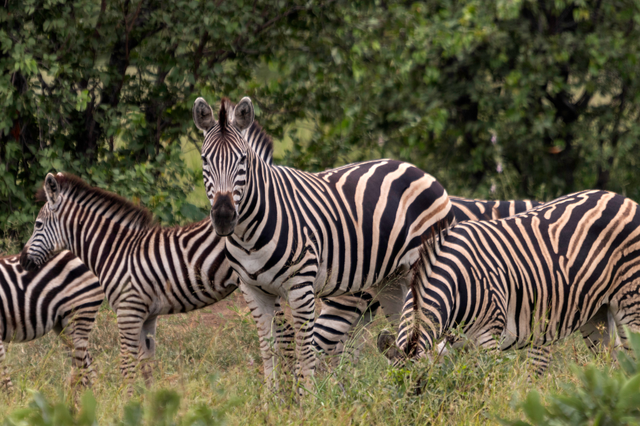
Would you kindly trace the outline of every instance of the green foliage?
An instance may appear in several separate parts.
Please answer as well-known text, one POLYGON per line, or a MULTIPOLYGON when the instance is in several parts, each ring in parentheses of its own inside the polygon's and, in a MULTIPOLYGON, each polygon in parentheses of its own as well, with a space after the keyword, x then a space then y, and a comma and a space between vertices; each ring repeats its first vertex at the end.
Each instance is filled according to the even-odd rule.
POLYGON ((186 201, 187 196, 201 179, 201 172, 187 169, 180 155, 180 137, 186 144, 199 140, 191 121, 191 106, 198 95, 218 98, 225 96, 237 97, 247 92, 243 84, 251 80, 254 68, 287 38, 286 21, 306 11, 306 2, 239 1, 233 2, 134 0, 98 1, 23 0, 3 2, 0 8, 0 230, 24 237, 39 207, 33 203, 33 195, 48 171, 74 172, 92 183, 138 200, 149 207, 165 223, 197 220, 205 216, 205 211, 186 201))
MULTIPOLYGON (((181 398, 177 392, 164 389, 148 395, 148 401, 144 406, 139 402, 131 402, 124 407, 122 419, 114 419, 113 424, 121 426, 139 426, 143 425, 164 426, 211 426, 223 424, 225 410, 229 408, 225 406, 217 410, 210 409, 203 404, 199 404, 192 408, 184 415, 180 415, 179 411, 181 398)), ((52 404, 41 393, 35 392, 32 400, 27 408, 19 409, 10 414, 3 423, 7 426, 90 426, 99 424, 96 412, 97 403, 92 393, 88 391, 83 394, 77 410, 70 408, 63 400, 52 404)))
POLYGON ((328 13, 311 34, 299 41, 300 50, 287 51, 273 64, 284 76, 277 86, 264 85, 259 91, 275 105, 294 101, 303 112, 302 116, 317 123, 310 141, 294 140, 295 148, 287 160, 296 165, 319 170, 340 163, 384 155, 411 161, 437 177, 450 193, 494 197, 527 196, 545 200, 583 188, 607 188, 640 200, 638 166, 640 95, 640 75, 637 71, 640 54, 640 3, 632 0, 516 1, 434 0, 423 2, 348 2, 328 13))
POLYGON ((506 421, 502 423, 515 426, 537 425, 640 425, 640 334, 631 333, 627 331, 635 359, 634 361, 627 353, 621 351, 617 353, 622 370, 602 369, 590 364, 583 368, 573 365, 572 370, 577 379, 577 383, 564 384, 562 392, 548 396, 546 406, 537 390, 531 391, 520 405, 529 423, 521 420, 515 421, 506 421))
POLYGON ((190 110, 196 95, 216 104, 223 95, 235 100, 247 94, 254 99, 260 123, 276 138, 290 138, 293 146, 280 161, 306 170, 319 170, 349 162, 386 156, 411 161, 439 179, 450 193, 479 197, 528 197, 546 199, 584 188, 606 188, 639 200, 640 88, 640 4, 633 0, 523 0, 519 1, 431 0, 425 2, 375 1, 243 1, 231 2, 135 0, 97 1, 26 0, 5 2, 0 13, 0 229, 23 236, 37 209, 31 197, 47 171, 71 171, 103 187, 144 202, 166 223, 196 220, 205 214, 196 200, 186 198, 201 179, 199 167, 188 169, 179 153, 180 146, 197 146, 201 139, 192 125, 190 110))

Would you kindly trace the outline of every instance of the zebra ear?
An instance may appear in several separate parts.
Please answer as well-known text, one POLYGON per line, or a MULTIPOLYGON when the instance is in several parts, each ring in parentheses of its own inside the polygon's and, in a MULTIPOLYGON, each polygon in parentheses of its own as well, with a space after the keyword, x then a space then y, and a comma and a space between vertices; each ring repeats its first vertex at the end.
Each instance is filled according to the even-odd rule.
POLYGON ((237 105, 235 108, 233 123, 237 128, 241 131, 245 130, 250 127, 253 123, 255 115, 254 114, 254 108, 251 99, 248 97, 244 97, 237 105))
POLYGON ((202 97, 198 97, 195 102, 192 110, 193 118, 195 124, 197 128, 205 132, 215 125, 216 121, 213 117, 213 110, 206 101, 202 97))
POLYGON ((59 185, 57 181, 52 173, 47 173, 44 184, 44 189, 48 204, 51 210, 55 210, 58 206, 60 199, 60 192, 59 185))

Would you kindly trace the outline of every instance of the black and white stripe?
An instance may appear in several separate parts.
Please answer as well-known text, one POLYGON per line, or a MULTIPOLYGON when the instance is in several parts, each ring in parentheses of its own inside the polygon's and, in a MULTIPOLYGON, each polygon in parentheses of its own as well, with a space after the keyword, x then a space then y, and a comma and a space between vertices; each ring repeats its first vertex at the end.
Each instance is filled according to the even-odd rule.
POLYGON ((225 235, 229 261, 241 277, 241 288, 258 326, 266 378, 270 382, 275 360, 268 345, 274 333, 275 303, 278 297, 285 297, 293 312, 299 375, 306 378, 312 374, 315 366, 315 354, 312 346, 315 315, 315 296, 325 297, 349 294, 371 289, 391 313, 400 311, 406 287, 403 277, 415 259, 422 235, 444 219, 453 220, 450 203, 445 190, 434 178, 410 164, 392 160, 371 161, 342 167, 316 174, 272 165, 262 160, 251 147, 248 132, 253 124, 253 106, 247 97, 234 107, 223 100, 218 121, 213 119, 213 111, 200 97, 194 106, 194 120, 198 128, 206 132, 202 150, 205 185, 212 206, 211 219, 215 233, 225 235))
POLYGON ((471 220, 473 221, 499 219, 509 217, 526 211, 543 203, 531 200, 493 200, 471 199, 455 196, 449 196, 452 205, 457 223, 464 221, 471 220))
MULTIPOLYGON (((132 379, 137 360, 144 361, 154 356, 156 321, 158 316, 191 311, 213 304, 226 297, 237 288, 238 278, 226 259, 224 241, 213 233, 209 219, 187 226, 163 228, 155 224, 148 211, 114 194, 89 186, 75 175, 59 174, 46 176, 44 187, 47 201, 38 215, 34 231, 23 252, 21 262, 26 269, 41 265, 61 249, 68 249, 77 256, 97 275, 109 303, 117 314, 121 356, 121 370, 126 379, 132 379)), ((145 379, 151 380, 149 362, 142 365, 145 379)))
MULTIPOLYGON (((363 343, 362 339, 366 334, 361 330, 368 326, 380 306, 380 302, 370 294, 366 292, 360 292, 355 294, 323 299, 322 311, 316 322, 314 332, 314 340, 320 350, 331 356, 330 362, 335 365, 346 350, 352 361, 357 358, 359 350, 363 343), (347 343, 348 336, 354 336, 356 340, 347 343)), ((540 202, 529 200, 493 200, 471 199, 450 195, 449 198, 451 202, 456 221, 460 222, 470 220, 487 220, 503 218, 523 212, 541 204, 540 202)), ((384 312, 388 315, 398 315, 398 312, 384 312)), ((589 343, 594 344, 590 339, 589 343)))
POLYGON ((0 342, 0 363, 2 367, 1 386, 9 391, 13 387, 5 361, 5 351, 3 343, 32 341, 54 330, 69 348, 73 367, 71 384, 89 385, 92 375, 94 374, 88 349, 88 339, 104 295, 97 278, 82 262, 68 251, 64 251, 55 256, 38 270, 31 272, 24 271, 19 262, 19 255, 0 258, 0 334, 2 338, 0 342))
MULTIPOLYGON (((527 348, 539 374, 548 366, 548 345, 578 330, 586 337, 595 330, 594 323, 605 321, 615 325, 622 344, 627 345, 623 325, 634 331, 640 331, 640 212, 635 201, 610 192, 593 190, 572 194, 537 207, 522 214, 499 220, 460 223, 451 229, 442 226, 440 238, 432 237, 421 251, 420 261, 414 266, 415 275, 404 309, 396 343, 398 350, 390 350, 394 362, 401 362, 403 357, 423 357, 447 330, 458 326, 471 344, 487 348, 527 348)), ((384 349, 388 342, 378 345, 384 349)))

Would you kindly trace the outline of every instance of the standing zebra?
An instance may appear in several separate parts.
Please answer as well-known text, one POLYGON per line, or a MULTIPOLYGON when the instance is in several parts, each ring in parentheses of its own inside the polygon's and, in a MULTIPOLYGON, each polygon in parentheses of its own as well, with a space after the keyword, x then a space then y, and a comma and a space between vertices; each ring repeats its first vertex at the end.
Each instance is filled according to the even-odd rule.
MULTIPOLYGON (((345 295, 335 298, 324 298, 322 311, 316 322, 314 333, 314 340, 319 350, 333 357, 331 361, 335 364, 345 349, 346 340, 350 332, 356 324, 360 328, 366 327, 372 320, 380 304, 372 295, 366 292, 361 292, 351 295, 345 295)), ((456 222, 471 220, 487 220, 503 218, 523 212, 541 204, 537 201, 527 200, 490 200, 470 199, 449 195, 456 222)), ((362 342, 354 344, 355 354, 357 358, 358 347, 362 342)), ((593 342, 589 339, 588 343, 591 347, 593 342)), ((384 312, 389 315, 398 313, 384 312)), ((354 335, 362 334, 359 330, 354 335)))
POLYGON ((235 107, 223 99, 217 122, 213 117, 213 110, 201 97, 194 104, 194 122, 205 134, 202 150, 204 182, 212 206, 211 221, 216 234, 226 237, 227 258, 241 277, 241 289, 258 326, 261 350, 268 384, 272 383, 274 360, 268 344, 274 332, 275 302, 283 296, 292 308, 299 375, 307 379, 315 368, 315 354, 312 346, 315 314, 315 297, 335 296, 372 289, 389 312, 400 312, 405 286, 404 282, 390 283, 394 278, 401 277, 416 259, 422 235, 443 220, 454 220, 446 191, 434 178, 408 163, 390 160, 369 161, 314 174, 269 164, 259 157, 247 141, 247 132, 254 120, 253 106, 249 98, 245 98, 235 107))
POLYGON ((78 259, 66 250, 54 257, 37 271, 27 272, 20 266, 18 254, 0 258, 0 334, 2 338, 0 342, 0 363, 2 367, 1 387, 11 392, 13 387, 5 361, 5 350, 2 342, 25 342, 34 340, 54 330, 69 348, 73 369, 71 384, 89 385, 93 373, 91 358, 88 351, 88 338, 104 296, 96 276, 78 259))
POLYGON ((439 238, 432 237, 422 249, 420 259, 414 267, 415 275, 404 308, 395 348, 391 347, 388 335, 382 334, 378 344, 394 362, 400 363, 405 356, 421 358, 447 330, 460 325, 467 340, 480 347, 506 349, 527 347, 539 374, 543 373, 549 362, 547 345, 565 337, 577 330, 592 332, 593 323, 608 315, 615 324, 622 343, 626 346, 625 325, 633 331, 640 331, 640 213, 636 202, 611 192, 592 190, 565 196, 518 215, 504 219, 480 222, 464 222, 450 229, 442 227, 439 238))
MULTIPOLYGON (((68 249, 82 260, 98 277, 111 308, 116 312, 120 339, 121 371, 126 379, 132 380, 137 359, 144 361, 154 356, 156 346, 155 341, 156 321, 158 316, 192 311, 213 304, 226 297, 237 288, 238 277, 225 259, 225 242, 213 233, 208 219, 182 227, 163 228, 154 223, 148 210, 135 205, 123 198, 98 188, 92 187, 71 174, 47 174, 44 185, 45 203, 37 217, 34 232, 23 250, 20 261, 25 269, 30 270, 43 264, 60 250, 68 249)), ((143 365, 143 375, 148 384, 151 379, 151 369, 146 361, 143 365)), ((133 393, 129 385, 128 394, 133 393)))

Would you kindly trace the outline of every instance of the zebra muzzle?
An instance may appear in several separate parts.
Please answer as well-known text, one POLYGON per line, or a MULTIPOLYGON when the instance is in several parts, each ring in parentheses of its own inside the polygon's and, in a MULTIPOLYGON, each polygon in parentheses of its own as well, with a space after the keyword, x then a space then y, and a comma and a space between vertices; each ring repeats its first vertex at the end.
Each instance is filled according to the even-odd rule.
POLYGON ((236 225, 238 216, 236 211, 234 202, 231 193, 227 193, 225 194, 216 194, 210 215, 212 224, 216 233, 220 236, 227 236, 233 233, 236 225))

